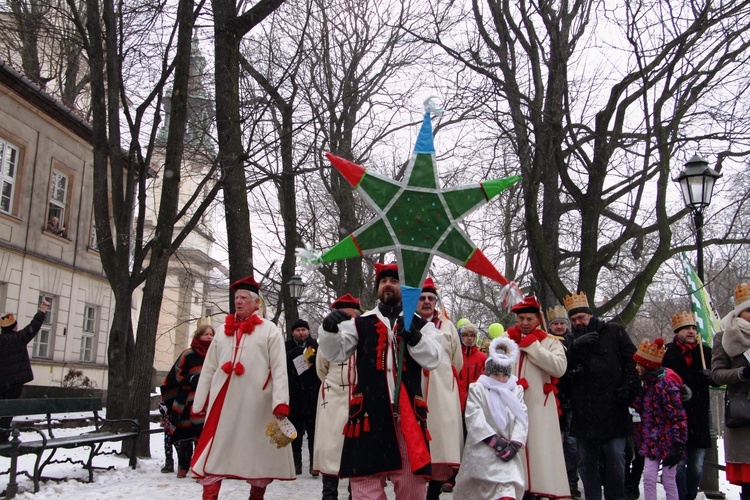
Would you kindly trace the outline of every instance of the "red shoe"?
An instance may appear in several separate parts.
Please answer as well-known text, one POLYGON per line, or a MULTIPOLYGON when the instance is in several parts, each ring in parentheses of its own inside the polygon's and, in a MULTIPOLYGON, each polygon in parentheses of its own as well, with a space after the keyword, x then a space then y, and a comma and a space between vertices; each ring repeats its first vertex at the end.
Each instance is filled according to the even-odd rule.
POLYGON ((187 470, 179 469, 176 475, 177 478, 185 478, 187 475, 188 471, 187 470))
POLYGON ((221 481, 220 481, 207 485, 203 485, 203 493, 202 500, 218 500, 218 496, 221 485, 221 481))

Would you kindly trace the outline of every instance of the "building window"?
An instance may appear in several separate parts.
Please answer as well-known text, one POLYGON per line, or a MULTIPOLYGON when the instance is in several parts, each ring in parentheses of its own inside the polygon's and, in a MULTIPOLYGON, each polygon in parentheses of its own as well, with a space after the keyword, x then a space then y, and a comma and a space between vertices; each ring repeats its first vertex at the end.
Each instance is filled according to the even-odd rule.
POLYGON ((47 222, 49 222, 56 218, 61 229, 65 225, 66 215, 66 209, 69 184, 69 177, 59 170, 53 168, 50 189, 49 206, 47 222))
POLYGON ((96 232, 96 228, 95 224, 92 224, 91 229, 91 234, 90 238, 89 247, 90 249, 98 251, 98 241, 96 232))
POLYGON ((40 304, 44 301, 47 301, 50 305, 45 315, 41 329, 34 339, 33 350, 33 357, 47 359, 51 358, 53 327, 55 309, 55 304, 54 297, 46 295, 40 295, 38 303, 40 304))
POLYGON ((17 175, 19 152, 18 148, 4 140, 0 138, 0 212, 10 214, 12 210, 16 179, 17 175))
POLYGON ((84 309, 83 325, 81 342, 80 357, 80 361, 87 362, 92 362, 95 360, 94 355, 95 355, 94 350, 97 326, 97 307, 87 305, 84 309))

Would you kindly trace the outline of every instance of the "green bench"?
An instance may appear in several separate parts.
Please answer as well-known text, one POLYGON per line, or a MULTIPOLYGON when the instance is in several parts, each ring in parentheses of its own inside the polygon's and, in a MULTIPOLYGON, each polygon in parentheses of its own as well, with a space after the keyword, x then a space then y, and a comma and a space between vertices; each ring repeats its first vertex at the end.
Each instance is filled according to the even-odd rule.
POLYGON ((39 480, 44 479, 55 479, 42 476, 45 466, 55 463, 68 463, 79 464, 88 471, 88 481, 92 483, 94 469, 112 470, 113 466, 96 468, 92 463, 95 456, 105 454, 101 449, 104 443, 132 440, 131 455, 128 462, 132 469, 136 467, 135 445, 140 431, 139 423, 135 420, 125 419, 113 420, 101 418, 98 412, 102 410, 102 402, 100 398, 88 397, 84 398, 51 398, 0 400, 0 416, 10 416, 17 417, 33 415, 46 415, 46 421, 42 428, 28 426, 16 427, 11 430, 11 439, 0 444, 0 456, 11 458, 9 470, 1 472, 9 474, 9 482, 6 491, 6 498, 13 498, 17 492, 17 456, 30 454, 37 455, 33 472, 20 471, 33 480, 35 493, 39 491, 39 480), (55 437, 52 423, 64 413, 92 412, 93 431, 85 432, 72 436, 55 437), (88 446, 89 452, 86 462, 68 457, 61 461, 54 458, 59 449, 70 449, 88 446), (39 439, 21 441, 20 436, 21 431, 35 432, 39 439))

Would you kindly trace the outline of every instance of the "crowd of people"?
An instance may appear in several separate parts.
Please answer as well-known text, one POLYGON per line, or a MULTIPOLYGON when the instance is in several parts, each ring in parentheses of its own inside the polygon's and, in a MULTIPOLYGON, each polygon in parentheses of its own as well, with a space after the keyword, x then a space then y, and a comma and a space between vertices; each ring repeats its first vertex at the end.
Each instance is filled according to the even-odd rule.
MULTIPOLYGON (((639 498, 642 478, 644 500, 656 500, 659 482, 668 500, 696 499, 709 440, 709 386, 727 385, 727 393, 748 396, 750 383, 750 282, 737 287, 734 310, 723 319, 723 332, 717 335, 712 349, 701 342, 694 313, 682 311, 672 316, 673 341, 643 340, 637 348, 622 325, 596 317, 584 292, 566 296, 563 304, 545 310, 533 294, 510 308, 516 319, 504 334, 481 342, 477 325, 462 319, 457 328, 442 309, 437 288, 430 278, 425 281, 413 319, 405 322, 397 265, 376 263, 377 306, 364 312, 358 299, 349 294, 335 300, 313 339, 305 319, 291 324, 291 338, 284 343, 282 333, 259 313, 259 286, 251 276, 232 284, 236 313, 227 317, 223 334, 215 335, 211 325, 200 325, 189 348, 182 353, 162 385, 167 448, 177 445, 178 477, 185 477, 189 468, 204 488, 203 499, 216 499, 224 478, 247 480, 251 499, 262 498, 272 480, 291 480, 302 473, 303 435, 307 436, 311 475, 322 476, 322 499, 338 499, 339 480, 349 480, 349 499, 385 499, 386 480, 392 483, 398 500, 432 500, 451 490, 455 499, 494 499, 581 498, 580 483, 586 500, 639 498), (274 421, 291 423, 297 432, 290 446, 267 439, 274 421)), ((727 480, 742 486, 742 499, 750 499, 750 427, 725 428, 727 480)), ((168 457, 164 472, 174 471, 168 457)))

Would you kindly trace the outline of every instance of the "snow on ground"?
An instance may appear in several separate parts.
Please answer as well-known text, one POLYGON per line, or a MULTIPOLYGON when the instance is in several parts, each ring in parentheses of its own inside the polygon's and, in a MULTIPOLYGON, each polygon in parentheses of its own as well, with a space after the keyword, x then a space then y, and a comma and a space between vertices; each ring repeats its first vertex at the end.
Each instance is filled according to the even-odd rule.
MULTIPOLYGON (((114 465, 115 469, 106 471, 100 470, 95 471, 93 483, 74 481, 48 481, 40 484, 40 492, 34 495, 32 481, 23 475, 18 478, 20 494, 16 498, 29 500, 60 499, 91 500, 105 498, 109 500, 126 499, 154 499, 201 498, 202 487, 190 478, 177 479, 174 473, 164 474, 160 472, 164 460, 163 434, 157 433, 151 435, 151 459, 139 459, 137 469, 133 470, 128 467, 128 458, 111 455, 100 456, 94 459, 94 464, 100 466, 114 465)), ((306 444, 303 448, 303 474, 293 481, 274 481, 267 489, 266 498, 270 500, 310 500, 321 496, 322 485, 320 478, 312 478, 308 472, 309 463, 306 444)), ((87 472, 78 465, 67 463, 50 465, 44 470, 45 476, 87 479, 87 472)), ((219 500, 242 499, 249 497, 249 485, 243 481, 225 480, 222 487, 219 500)), ((739 498, 740 488, 726 482, 724 474, 719 473, 720 487, 728 499, 739 498)), ((58 455, 62 457, 71 456, 77 460, 87 457, 87 447, 71 450, 59 450, 58 455)), ((33 455, 28 455, 19 458, 19 471, 33 467, 33 455)), ((87 429, 56 429, 55 434, 59 437, 82 432, 87 429)), ((342 480, 339 486, 339 498, 347 499, 346 481, 342 480)), ((3 474, 0 478, 0 489, 4 489, 7 484, 8 476, 3 474)), ((389 499, 396 499, 390 482, 387 492, 389 499)), ((723 443, 719 441, 719 460, 723 463, 723 443)), ((7 469, 8 459, 0 458, 0 468, 7 469)), ((665 499, 663 490, 658 487, 658 499, 665 499)), ((452 494, 442 494, 440 499, 449 500, 452 494)), ((108 449, 119 449, 119 444, 113 443, 108 449)), ((31 434, 21 439, 33 439, 31 434)), ((705 498, 699 493, 699 499, 705 498)))

